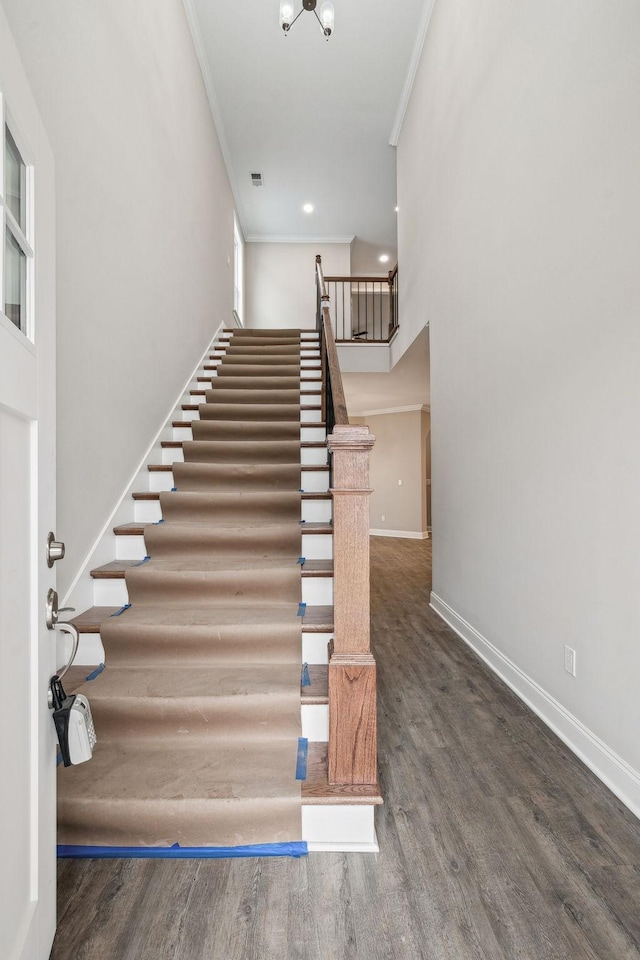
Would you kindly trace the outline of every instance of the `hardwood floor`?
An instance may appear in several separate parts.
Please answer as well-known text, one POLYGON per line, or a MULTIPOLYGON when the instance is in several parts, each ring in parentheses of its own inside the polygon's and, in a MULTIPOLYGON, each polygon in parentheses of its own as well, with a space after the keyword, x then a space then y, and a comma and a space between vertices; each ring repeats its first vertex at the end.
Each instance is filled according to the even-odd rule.
POLYGON ((315 854, 301 860, 139 861, 62 861, 59 866, 59 927, 51 960, 346 960, 623 960, 640 957, 640 822, 498 681, 429 609, 430 542, 372 539, 372 639, 379 672, 380 779, 386 804, 378 810, 379 855, 315 854))

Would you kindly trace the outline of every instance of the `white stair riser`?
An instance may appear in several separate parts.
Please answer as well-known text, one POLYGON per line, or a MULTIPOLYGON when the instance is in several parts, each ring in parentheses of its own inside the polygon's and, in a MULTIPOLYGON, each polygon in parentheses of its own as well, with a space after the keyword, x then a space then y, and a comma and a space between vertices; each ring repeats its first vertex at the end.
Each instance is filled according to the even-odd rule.
MULTIPOLYGON (((320 423, 322 419, 322 414, 321 410, 301 410, 301 419, 305 424, 320 423)), ((304 399, 303 404, 308 406, 306 399, 304 399)))
POLYGON ((329 470, 327 466, 327 469, 322 471, 306 471, 303 469, 301 475, 301 491, 311 493, 324 493, 328 492, 329 486, 329 470))
MULTIPOLYGON (((313 493, 320 492, 327 492, 329 483, 329 471, 327 466, 327 471, 306 471, 302 468, 301 475, 300 488, 305 492, 313 493)), ((170 491, 174 486, 173 473, 169 471, 149 471, 149 490, 153 492, 170 491)))
POLYGON ((309 664, 327 664, 329 661, 328 648, 329 641, 333 638, 333 633, 302 633, 302 662, 309 664))
MULTIPOLYGON (((305 535, 301 525, 301 555, 310 560, 332 559, 333 538, 331 534, 311 534, 305 535)), ((116 560, 142 560, 147 554, 144 536, 140 535, 122 535, 116 537, 116 560)))
MULTIPOLYGON (((310 665, 323 665, 328 663, 328 643, 334 636, 330 633, 308 633, 302 632, 301 663, 306 663, 310 665)), ((75 666, 94 666, 105 661, 105 653, 100 634, 92 633, 80 633, 78 652, 74 661, 75 666)), ((71 653, 71 637, 59 631, 56 634, 58 654, 57 660, 59 664, 66 663, 71 653)))
MULTIPOLYGON (((128 602, 128 595, 125 579, 96 579, 94 583, 94 606, 122 606, 128 602)), ((302 579, 302 600, 310 605, 333 605, 333 579, 328 577, 315 577, 302 579)))
POLYGON ((328 452, 326 447, 310 448, 302 447, 300 451, 301 461, 301 465, 324 465, 328 463, 328 452))
MULTIPOLYGON (((332 505, 330 500, 302 500, 302 506, 301 519, 310 522, 330 522, 332 514, 332 505)), ((136 500, 134 510, 134 521, 140 523, 155 523, 163 518, 159 500, 149 501, 136 500)))
MULTIPOLYGON (((301 452, 301 465, 322 465, 327 463, 328 454, 326 448, 306 448, 302 447, 301 452)), ((167 448, 162 448, 162 464, 167 465, 177 462, 184 462, 184 454, 182 448, 171 447, 167 448)))
MULTIPOLYGON (((301 404, 312 406, 317 406, 321 404, 321 394, 308 390, 301 390, 301 404)), ((181 419, 188 423, 195 419, 199 419, 199 410, 181 410, 181 419)), ((185 404, 190 404, 196 400, 188 395, 185 395, 182 402, 185 404)), ((311 417, 307 417, 305 412, 304 419, 312 419, 311 417)), ((204 402, 204 398, 200 398, 200 402, 204 402)), ((199 389, 195 385, 192 389, 199 389)), ((317 418, 320 419, 320 413, 317 418)))
MULTIPOLYGON (((320 423, 320 411, 303 411, 303 418, 305 425, 301 425, 300 434, 301 441, 325 442, 326 438, 326 431, 324 427, 307 425, 305 424, 320 423)), ((191 426, 186 421, 184 426, 177 427, 173 427, 171 433, 171 439, 175 441, 187 441, 192 440, 193 434, 191 426)))
POLYGON ((302 838, 306 841, 311 852, 349 851, 375 853, 379 851, 374 822, 374 805, 351 805, 325 804, 309 805, 303 804, 301 809, 302 813, 302 838))
POLYGON ((303 704, 301 708, 302 732, 302 736, 306 738, 311 742, 328 742, 329 736, 329 725, 328 704, 303 704))

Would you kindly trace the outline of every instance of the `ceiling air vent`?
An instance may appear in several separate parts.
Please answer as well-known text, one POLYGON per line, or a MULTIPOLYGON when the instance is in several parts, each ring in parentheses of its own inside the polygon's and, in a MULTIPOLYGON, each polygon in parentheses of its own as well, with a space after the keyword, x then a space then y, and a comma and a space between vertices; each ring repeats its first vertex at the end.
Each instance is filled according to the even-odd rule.
POLYGON ((259 187, 263 185, 263 179, 261 173, 250 173, 251 181, 254 186, 259 187))

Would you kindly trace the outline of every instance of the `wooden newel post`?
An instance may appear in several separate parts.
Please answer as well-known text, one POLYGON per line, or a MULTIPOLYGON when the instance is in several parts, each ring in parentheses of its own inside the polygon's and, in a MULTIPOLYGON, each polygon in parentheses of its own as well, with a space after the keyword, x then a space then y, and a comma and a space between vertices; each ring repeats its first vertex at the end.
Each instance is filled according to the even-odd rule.
POLYGON ((331 784, 377 784, 376 679, 376 664, 370 650, 369 563, 369 457, 375 438, 364 425, 336 425, 328 438, 328 445, 333 457, 334 585, 334 639, 330 650, 329 673, 329 736, 328 779, 331 784))

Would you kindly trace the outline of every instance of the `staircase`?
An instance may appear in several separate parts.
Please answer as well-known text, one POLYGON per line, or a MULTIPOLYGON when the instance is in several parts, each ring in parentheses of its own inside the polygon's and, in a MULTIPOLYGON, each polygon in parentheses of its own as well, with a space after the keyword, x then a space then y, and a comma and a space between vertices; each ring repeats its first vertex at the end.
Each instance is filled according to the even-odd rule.
MULTIPOLYGON (((376 850, 373 810, 381 800, 376 783, 329 783, 328 644, 333 638, 333 528, 319 336, 315 331, 234 330, 221 332, 171 423, 172 437, 161 442, 161 463, 149 463, 147 490, 134 490, 135 520, 115 527, 116 559, 92 570, 95 605, 73 620, 81 636, 84 662, 99 661, 103 643, 107 668, 81 687, 91 702, 100 743, 91 762, 59 771, 59 841, 76 853, 93 846, 211 847, 307 841, 309 849, 376 850), (297 764, 299 736, 309 741, 306 768, 297 764)), ((95 671, 75 666, 69 687, 95 671)))

